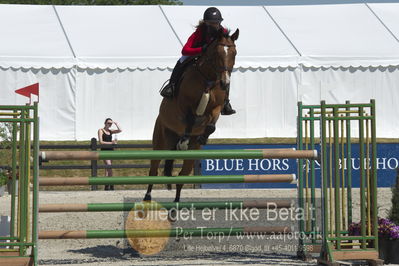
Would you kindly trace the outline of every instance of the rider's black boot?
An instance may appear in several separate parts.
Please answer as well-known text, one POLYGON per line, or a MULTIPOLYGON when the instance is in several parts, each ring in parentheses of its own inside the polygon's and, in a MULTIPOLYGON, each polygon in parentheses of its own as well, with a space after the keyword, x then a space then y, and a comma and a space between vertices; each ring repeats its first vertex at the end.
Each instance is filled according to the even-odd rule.
POLYGON ((184 71, 183 64, 184 63, 180 63, 180 59, 176 64, 172 72, 171 77, 168 84, 162 88, 160 92, 161 96, 169 98, 174 96, 177 94, 176 87, 177 83, 178 83, 183 71, 184 71))
POLYGON ((228 99, 226 99, 224 103, 224 107, 221 112, 221 115, 231 115, 236 113, 236 112, 232 107, 230 103, 230 100, 228 99))

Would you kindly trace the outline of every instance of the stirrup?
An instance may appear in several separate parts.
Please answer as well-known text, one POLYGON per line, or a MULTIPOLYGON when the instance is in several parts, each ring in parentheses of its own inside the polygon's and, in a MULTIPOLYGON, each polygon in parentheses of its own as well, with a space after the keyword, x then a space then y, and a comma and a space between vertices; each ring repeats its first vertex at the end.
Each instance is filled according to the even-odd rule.
POLYGON ((221 112, 221 115, 231 115, 236 113, 236 112, 233 108, 232 110, 232 105, 231 107, 230 101, 227 100, 225 103, 223 108, 221 112))

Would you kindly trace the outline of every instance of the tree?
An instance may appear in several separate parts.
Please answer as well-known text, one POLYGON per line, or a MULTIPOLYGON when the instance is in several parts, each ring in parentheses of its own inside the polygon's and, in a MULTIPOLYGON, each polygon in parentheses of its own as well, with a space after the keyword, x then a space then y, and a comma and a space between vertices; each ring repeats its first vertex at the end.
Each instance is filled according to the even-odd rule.
POLYGON ((182 2, 178 0, 0 0, 0 4, 20 4, 41 5, 182 5, 182 2))

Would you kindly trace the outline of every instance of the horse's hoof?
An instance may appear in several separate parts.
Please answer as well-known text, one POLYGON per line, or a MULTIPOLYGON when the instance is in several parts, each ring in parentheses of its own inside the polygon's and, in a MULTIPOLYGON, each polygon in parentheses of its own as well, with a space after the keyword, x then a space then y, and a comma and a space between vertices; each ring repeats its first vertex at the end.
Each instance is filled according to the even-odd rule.
POLYGON ((167 184, 166 186, 167 190, 172 190, 172 185, 171 184, 167 184))
POLYGON ((144 201, 151 201, 152 199, 151 195, 147 194, 146 194, 143 200, 144 201))

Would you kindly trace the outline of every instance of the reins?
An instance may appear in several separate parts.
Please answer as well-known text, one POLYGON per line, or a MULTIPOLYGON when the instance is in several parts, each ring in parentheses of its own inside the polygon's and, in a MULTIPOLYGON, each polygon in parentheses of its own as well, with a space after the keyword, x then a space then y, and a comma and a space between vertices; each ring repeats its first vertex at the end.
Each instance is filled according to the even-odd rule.
MULTIPOLYGON (((216 63, 218 57, 213 55, 217 53, 214 50, 211 54, 207 53, 201 56, 195 64, 194 66, 195 68, 201 75, 204 79, 207 85, 212 84, 212 88, 219 80, 220 83, 220 78, 218 81, 218 76, 217 74, 227 71, 231 73, 233 69, 225 66, 221 66, 216 63), (210 62, 209 66, 213 71, 211 72, 215 73, 216 77, 217 78, 210 78, 205 74, 201 68, 206 67, 208 62, 210 62)), ((231 47, 236 47, 236 45, 234 44, 217 43, 215 46, 221 46, 230 48, 231 47)), ((212 42, 209 46, 213 46, 212 42)), ((217 39, 216 38, 213 42, 217 41, 217 39)))

